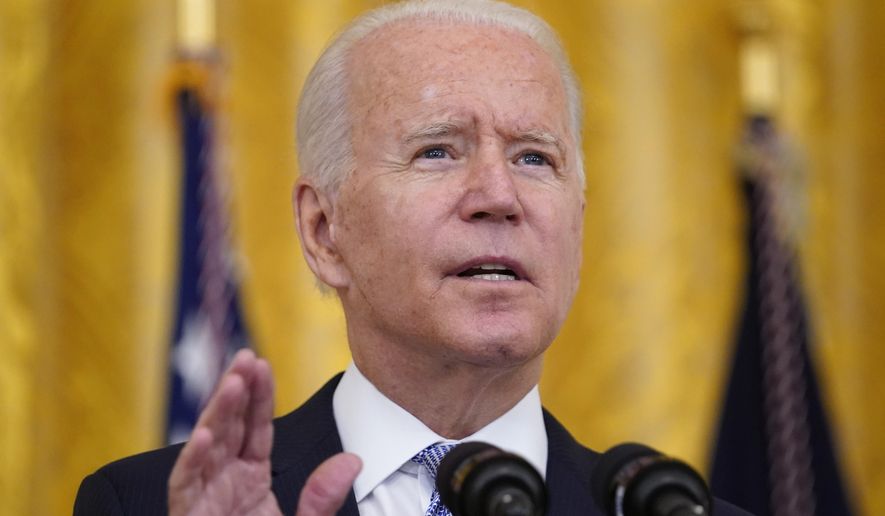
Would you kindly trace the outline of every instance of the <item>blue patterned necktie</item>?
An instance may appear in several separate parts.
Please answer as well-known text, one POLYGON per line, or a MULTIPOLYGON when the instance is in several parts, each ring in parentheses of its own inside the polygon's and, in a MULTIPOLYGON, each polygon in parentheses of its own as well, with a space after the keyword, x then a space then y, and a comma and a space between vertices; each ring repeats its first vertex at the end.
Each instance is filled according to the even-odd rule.
MULTIPOLYGON (((411 458, 411 461, 424 466, 435 481, 438 467, 440 463, 447 453, 457 445, 437 443, 427 447, 411 458)), ((445 505, 441 502, 438 490, 434 487, 430 500, 430 504, 425 512, 425 516, 451 516, 451 513, 445 505)))

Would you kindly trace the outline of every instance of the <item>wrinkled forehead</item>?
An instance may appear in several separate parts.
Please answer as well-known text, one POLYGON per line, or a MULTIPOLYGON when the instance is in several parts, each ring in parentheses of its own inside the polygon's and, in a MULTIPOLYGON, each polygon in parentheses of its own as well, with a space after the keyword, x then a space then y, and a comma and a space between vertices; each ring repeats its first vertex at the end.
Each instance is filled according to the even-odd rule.
POLYGON ((357 122, 373 110, 393 111, 411 109, 429 99, 450 96, 479 99, 506 109, 506 103, 530 98, 549 112, 553 110, 564 123, 568 118, 564 87, 554 61, 531 37, 512 29, 494 26, 424 19, 410 19, 392 23, 376 30, 358 42, 349 56, 348 62, 350 105, 357 122))
POLYGON ((407 19, 388 24, 377 29, 359 41, 351 55, 351 69, 359 70, 362 63, 369 66, 361 71, 389 71, 390 68, 377 69, 374 65, 384 63, 389 67, 408 63, 415 54, 422 57, 427 68, 433 70, 435 58, 445 58, 458 61, 470 69, 481 69, 488 63, 507 57, 517 57, 527 65, 537 66, 543 63, 556 73, 554 62, 539 45, 527 35, 511 28, 486 24, 428 19, 407 19), (480 60, 475 59, 484 55, 488 57, 480 60))

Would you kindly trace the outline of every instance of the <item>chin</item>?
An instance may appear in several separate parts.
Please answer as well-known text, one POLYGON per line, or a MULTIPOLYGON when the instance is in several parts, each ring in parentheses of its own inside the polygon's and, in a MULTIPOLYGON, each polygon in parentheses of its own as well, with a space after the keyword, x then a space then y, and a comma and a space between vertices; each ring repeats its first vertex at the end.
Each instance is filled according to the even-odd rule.
POLYGON ((542 337, 542 333, 536 328, 531 328, 526 325, 493 323, 473 325, 465 332, 462 326, 451 339, 447 339, 453 344, 449 349, 456 350, 461 359, 479 366, 508 368, 515 367, 525 364, 540 356, 549 346, 552 340, 542 337))

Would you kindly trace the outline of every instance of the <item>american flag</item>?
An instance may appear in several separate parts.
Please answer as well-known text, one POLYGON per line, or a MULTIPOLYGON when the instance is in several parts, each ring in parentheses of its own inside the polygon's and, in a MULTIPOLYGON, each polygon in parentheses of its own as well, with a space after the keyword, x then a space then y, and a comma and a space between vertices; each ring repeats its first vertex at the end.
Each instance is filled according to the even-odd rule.
POLYGON ((177 100, 182 146, 182 194, 177 306, 169 359, 170 383, 166 436, 169 443, 186 440, 195 424, 200 410, 208 399, 228 362, 237 349, 249 345, 238 300, 235 262, 230 244, 228 219, 221 179, 213 158, 214 121, 211 110, 197 88, 189 86, 178 91, 177 100))
POLYGON ((756 115, 749 120, 741 151, 742 180, 748 213, 747 252, 749 265, 742 318, 738 331, 730 377, 724 402, 711 475, 711 487, 715 494, 760 516, 850 516, 852 512, 844 487, 825 408, 811 355, 813 333, 803 297, 798 266, 789 237, 792 232, 783 208, 791 193, 784 185, 792 160, 785 137, 777 131, 772 119, 756 115))

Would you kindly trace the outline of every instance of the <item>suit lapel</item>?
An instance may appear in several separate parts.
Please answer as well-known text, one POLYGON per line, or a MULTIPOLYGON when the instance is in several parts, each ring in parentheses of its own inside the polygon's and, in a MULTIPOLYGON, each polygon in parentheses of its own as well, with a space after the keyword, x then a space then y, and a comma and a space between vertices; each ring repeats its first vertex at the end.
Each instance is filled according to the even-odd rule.
POLYGON ((551 414, 545 410, 544 417, 548 438, 548 457, 546 481, 548 488, 548 516, 573 516, 577 515, 602 516, 592 498, 590 486, 590 475, 599 455, 579 444, 551 414))
MULTIPOLYGON (((332 402, 334 391, 341 377, 339 373, 299 408, 274 422, 274 443, 271 460, 272 466, 272 488, 283 514, 288 515, 294 514, 301 491, 309 475, 326 459, 343 451, 335 423, 332 402)), ((355 498, 352 492, 338 514, 345 516, 359 516, 355 498)))

